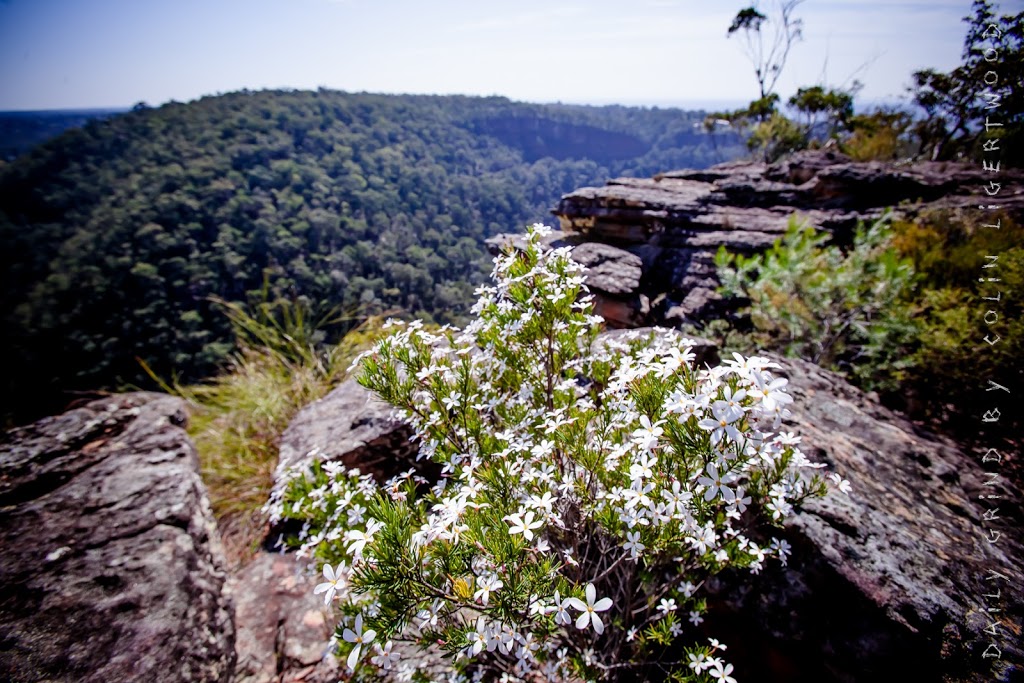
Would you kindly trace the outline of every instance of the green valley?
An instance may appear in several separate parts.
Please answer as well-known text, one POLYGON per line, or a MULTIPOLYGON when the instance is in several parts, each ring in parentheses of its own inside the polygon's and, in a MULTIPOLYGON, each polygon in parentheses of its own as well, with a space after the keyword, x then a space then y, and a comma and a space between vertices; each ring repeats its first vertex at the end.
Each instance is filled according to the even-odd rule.
POLYGON ((296 301, 315 314, 343 311, 347 319, 328 327, 328 334, 339 335, 357 318, 396 310, 441 323, 461 321, 475 286, 489 270, 484 239, 550 218, 549 211, 561 194, 620 175, 646 176, 670 168, 701 168, 743 154, 743 142, 734 135, 709 136, 699 128, 705 114, 672 109, 523 104, 497 97, 372 95, 322 90, 241 92, 132 111, 71 130, 0 166, 0 275, 3 279, 4 414, 19 420, 60 409, 75 392, 132 385, 152 386, 139 359, 161 377, 195 381, 216 372, 233 349, 234 338, 219 300, 248 304, 279 300, 296 301))

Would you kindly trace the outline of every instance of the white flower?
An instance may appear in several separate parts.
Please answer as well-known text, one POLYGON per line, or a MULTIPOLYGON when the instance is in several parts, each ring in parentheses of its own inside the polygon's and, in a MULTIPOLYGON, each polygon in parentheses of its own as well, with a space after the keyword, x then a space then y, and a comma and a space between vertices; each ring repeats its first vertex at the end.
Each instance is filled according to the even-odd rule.
POLYGON ((783 565, 786 565, 788 557, 790 554, 792 549, 790 544, 785 540, 773 539, 771 543, 770 550, 778 556, 783 565))
POLYGON ((702 653, 689 653, 688 656, 689 662, 688 667, 692 669, 696 674, 701 672, 710 666, 706 659, 705 655, 702 653))
POLYGON ((378 643, 373 643, 373 649, 375 654, 371 659, 371 663, 383 670, 390 670, 400 657, 399 653, 393 652, 393 642, 389 640, 382 648, 378 643))
POLYGON ((662 497, 666 499, 667 505, 666 512, 671 515, 682 514, 686 512, 688 502, 692 496, 691 492, 682 489, 679 481, 673 481, 671 488, 666 488, 661 491, 662 497))
POLYGON ((577 598, 567 598, 568 605, 582 612, 575 623, 577 629, 585 629, 592 622, 595 631, 599 634, 603 633, 604 625, 597 612, 606 611, 612 607, 612 600, 606 597, 596 601, 596 588, 591 582, 585 589, 586 604, 577 598))
POLYGON ((658 606, 658 610, 662 612, 666 616, 669 612, 676 611, 677 605, 674 599, 669 598, 667 599, 662 599, 658 606))
POLYGON ((696 535, 692 536, 688 539, 691 545, 702 555, 707 552, 708 548, 714 546, 718 539, 718 537, 712 526, 708 525, 701 528, 700 533, 696 535))
POLYGON ((503 587, 503 582, 494 574, 490 574, 481 575, 477 581, 478 590, 474 594, 474 599, 479 600, 484 606, 488 605, 490 592, 495 591, 503 587))
POLYGON ((735 493, 725 483, 731 480, 731 476, 727 474, 720 474, 715 463, 708 463, 706 470, 708 475, 698 479, 697 483, 703 486, 707 487, 704 494, 704 500, 709 502, 715 498, 719 493, 727 501, 732 501, 735 497, 735 493))
POLYGON ((357 663, 360 657, 362 645, 370 645, 377 633, 373 630, 363 631, 363 621, 362 614, 356 615, 355 626, 355 630, 345 628, 343 635, 345 641, 356 644, 347 659, 347 664, 350 670, 354 670, 357 663))
POLYGON ((343 564, 338 566, 336 570, 329 564, 325 564, 323 568, 323 575, 326 581, 317 585, 314 590, 314 594, 325 593, 324 605, 330 604, 338 590, 344 588, 345 577, 343 564))
POLYGON ((570 605, 571 597, 561 601, 558 590, 556 590, 554 594, 554 607, 552 609, 555 613, 555 622, 558 624, 570 624, 572 619, 567 609, 570 605))
POLYGON ((354 504, 347 510, 348 524, 350 526, 354 526, 363 522, 364 517, 363 516, 366 511, 366 508, 358 504, 354 504))
POLYGON ((623 547, 631 553, 631 559, 636 560, 640 554, 646 547, 640 540, 640 531, 635 532, 627 532, 627 540, 623 547))
POLYGON ((718 444, 726 435, 735 442, 741 441, 741 435, 738 429, 732 424, 742 417, 742 410, 731 406, 725 401, 717 401, 712 406, 713 418, 703 418, 698 424, 701 428, 711 431, 711 440, 713 444, 718 444))
POLYGON ((829 474, 829 476, 840 492, 849 495, 851 490, 851 486, 848 480, 844 479, 837 473, 834 472, 829 474))
POLYGON ((753 378, 756 388, 750 393, 759 397, 764 410, 773 411, 780 406, 791 403, 794 399, 782 389, 788 384, 788 380, 784 378, 772 379, 770 373, 762 373, 758 372, 753 374, 753 378))
POLYGON ((660 425, 665 421, 660 420, 652 424, 650 420, 645 414, 640 417, 641 427, 633 432, 633 440, 641 448, 647 450, 653 449, 657 445, 659 438, 663 435, 664 431, 660 425))
POLYGON ((350 543, 347 549, 356 559, 362 558, 363 551, 367 543, 371 541, 375 532, 383 526, 383 523, 371 518, 368 521, 366 531, 352 530, 347 531, 345 535, 346 539, 350 543))
POLYGON ((472 631, 467 634, 471 645, 471 651, 473 655, 478 655, 485 647, 490 653, 495 650, 499 641, 495 636, 492 629, 486 624, 485 618, 482 616, 478 618, 475 631, 472 631))
POLYGON ((737 487, 735 494, 735 497, 731 502, 735 507, 737 511, 741 513, 745 511, 747 507, 752 501, 751 497, 746 495, 744 489, 741 487, 737 487))
POLYGON ((654 469, 657 465, 657 457, 652 453, 642 453, 635 463, 630 468, 630 479, 635 480, 646 478, 650 478, 654 476, 654 469))
POLYGON ((550 491, 545 491, 543 496, 532 495, 529 502, 530 506, 539 511, 543 510, 549 513, 553 511, 553 503, 556 499, 552 495, 550 491))
POLYGON ((639 630, 635 627, 630 627, 627 632, 626 639, 627 642, 630 642, 634 640, 639 630))
POLYGON ((703 618, 700 613, 700 612, 696 610, 689 611, 689 621, 696 626, 703 622, 703 618))
POLYGON ((534 536, 533 529, 540 528, 543 524, 543 520, 538 520, 534 521, 535 516, 533 511, 527 511, 524 516, 517 513, 502 518, 511 523, 509 530, 510 535, 522 533, 525 539, 528 541, 532 540, 534 536))
POLYGON ((733 672, 733 665, 729 664, 725 664, 724 667, 721 661, 717 661, 714 669, 710 673, 711 677, 721 683, 737 683, 736 679, 729 675, 733 672))

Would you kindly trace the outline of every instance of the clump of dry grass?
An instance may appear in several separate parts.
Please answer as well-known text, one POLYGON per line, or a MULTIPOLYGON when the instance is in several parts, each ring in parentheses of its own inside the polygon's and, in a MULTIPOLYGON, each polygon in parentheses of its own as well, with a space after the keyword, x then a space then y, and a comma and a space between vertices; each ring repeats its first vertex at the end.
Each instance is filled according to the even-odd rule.
POLYGON ((186 399, 193 410, 188 430, 199 453, 202 474, 230 561, 242 563, 257 549, 265 531, 265 519, 261 510, 269 495, 278 458, 278 439, 300 408, 325 395, 343 379, 354 356, 379 336, 381 317, 369 318, 350 330, 338 345, 320 344, 322 327, 341 318, 312 318, 304 304, 292 302, 263 303, 253 313, 238 304, 222 302, 238 338, 239 349, 224 372, 209 382, 190 386, 177 385, 164 388, 186 399))

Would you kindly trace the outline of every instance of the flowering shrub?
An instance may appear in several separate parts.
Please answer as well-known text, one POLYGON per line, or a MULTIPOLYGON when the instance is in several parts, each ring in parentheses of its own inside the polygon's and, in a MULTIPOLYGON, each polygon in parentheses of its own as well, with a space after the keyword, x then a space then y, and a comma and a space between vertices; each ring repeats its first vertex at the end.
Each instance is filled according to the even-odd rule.
POLYGON ((329 462, 295 474, 274 499, 275 515, 305 523, 297 543, 323 563, 324 581, 314 590, 342 612, 336 642, 354 676, 375 668, 428 679, 422 666, 409 660, 419 649, 447 658, 456 680, 670 679, 680 681, 734 681, 720 643, 697 637, 707 605, 700 592, 707 577, 729 566, 758 573, 772 556, 785 563, 789 545, 769 535, 802 500, 825 493, 825 483, 797 448, 794 436, 776 432, 791 400, 767 359, 736 357, 717 368, 696 369, 686 340, 669 331, 627 342, 597 338, 601 318, 593 317, 582 271, 564 249, 546 250, 539 243, 547 228, 536 224, 529 232, 525 249, 495 259, 494 285, 479 288, 474 321, 463 330, 427 331, 420 323, 394 323, 394 332, 360 360, 359 382, 393 405, 415 429, 420 457, 442 465, 442 478, 431 485, 409 472, 377 487, 370 477, 329 462))

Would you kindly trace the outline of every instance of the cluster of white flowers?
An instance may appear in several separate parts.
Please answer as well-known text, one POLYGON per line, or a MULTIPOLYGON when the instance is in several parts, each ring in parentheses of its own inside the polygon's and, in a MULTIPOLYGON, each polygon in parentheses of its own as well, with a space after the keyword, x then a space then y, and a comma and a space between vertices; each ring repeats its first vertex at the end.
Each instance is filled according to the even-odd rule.
POLYGON ((803 499, 825 493, 824 483, 790 434, 778 432, 792 400, 769 359, 736 356, 717 367, 696 368, 690 342, 673 331, 598 340, 600 319, 592 315, 582 271, 565 250, 540 248, 547 227, 533 226, 525 249, 495 259, 494 285, 479 288, 474 321, 462 330, 393 321, 391 335, 357 361, 361 382, 396 407, 419 441, 419 456, 441 465, 442 477, 430 485, 409 471, 378 488, 369 477, 330 462, 291 476, 273 503, 276 516, 303 520, 299 550, 322 560, 324 581, 314 590, 346 615, 342 647, 353 670, 363 661, 408 677, 412 668, 392 649, 399 644, 454 653, 457 671, 471 681, 490 675, 524 679, 533 672, 550 680, 601 676, 607 664, 643 669, 660 656, 675 657, 679 671, 730 682, 732 666, 711 654, 724 646, 686 646, 682 636, 702 621, 706 606, 698 591, 705 578, 729 565, 760 572, 769 556, 785 561, 790 547, 781 539, 763 537, 764 529, 780 523, 803 499))

